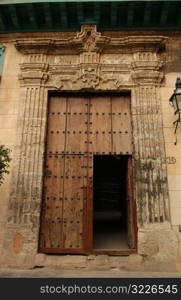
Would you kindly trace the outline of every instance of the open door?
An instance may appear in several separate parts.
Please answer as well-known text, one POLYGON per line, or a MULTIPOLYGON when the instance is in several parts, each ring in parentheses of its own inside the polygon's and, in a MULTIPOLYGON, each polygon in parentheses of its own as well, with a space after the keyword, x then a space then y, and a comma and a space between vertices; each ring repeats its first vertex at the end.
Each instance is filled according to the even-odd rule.
POLYGON ((131 155, 128 159, 127 164, 128 162, 127 173, 127 222, 128 240, 128 245, 131 249, 135 249, 136 247, 136 206, 134 198, 133 189, 133 171, 132 162, 132 158, 131 155))
POLYGON ((130 96, 126 94, 84 94, 52 93, 49 100, 47 119, 46 144, 44 166, 43 193, 40 228, 39 251, 43 253, 75 253, 79 254, 96 253, 109 253, 118 254, 132 252, 136 249, 136 208, 133 195, 132 172, 132 134, 130 108, 130 96))
POLYGON ((39 251, 45 253, 85 253, 86 229, 84 225, 86 213, 85 197, 87 184, 87 155, 83 152, 87 152, 87 143, 84 142, 87 140, 86 130, 87 132, 87 98, 61 96, 63 97, 52 96, 49 101, 49 107, 47 119, 47 134, 45 160, 43 186, 43 196, 41 216, 41 225, 39 251))

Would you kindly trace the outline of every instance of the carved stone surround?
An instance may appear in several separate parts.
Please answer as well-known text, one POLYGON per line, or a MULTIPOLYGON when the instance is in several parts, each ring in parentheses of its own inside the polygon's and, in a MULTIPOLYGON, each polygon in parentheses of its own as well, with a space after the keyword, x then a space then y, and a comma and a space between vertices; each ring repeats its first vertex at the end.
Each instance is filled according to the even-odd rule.
POLYGON ((25 238, 23 252, 31 254, 37 252, 42 185, 43 163, 43 156, 45 145, 45 135, 48 94, 49 90, 74 91, 131 91, 131 104, 134 145, 135 177, 135 194, 137 205, 138 227, 151 223, 169 221, 169 208, 165 153, 162 125, 162 117, 159 92, 159 87, 163 79, 161 55, 166 38, 162 36, 133 36, 117 38, 106 37, 98 33, 95 25, 83 25, 80 33, 76 34, 74 38, 64 40, 43 38, 33 39, 21 39, 15 42, 16 49, 24 55, 24 62, 20 64, 21 72, 19 76, 21 87, 21 96, 19 112, 17 135, 17 144, 15 154, 14 173, 12 179, 12 189, 8 214, 8 230, 14 232, 14 230, 20 232, 25 238))

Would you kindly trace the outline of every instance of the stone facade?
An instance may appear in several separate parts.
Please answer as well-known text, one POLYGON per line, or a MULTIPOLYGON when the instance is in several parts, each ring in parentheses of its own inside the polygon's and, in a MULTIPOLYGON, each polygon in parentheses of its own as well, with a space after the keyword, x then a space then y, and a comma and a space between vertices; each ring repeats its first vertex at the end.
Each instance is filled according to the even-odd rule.
POLYGON ((174 115, 168 103, 168 98, 172 94, 176 78, 179 74, 176 66, 172 69, 176 51, 180 47, 181 37, 173 40, 157 33, 149 35, 119 34, 115 37, 105 33, 98 33, 95 25, 83 25, 80 33, 59 34, 23 35, 5 36, 1 38, 1 44, 6 45, 5 61, 0 86, 0 122, 1 142, 12 149, 11 176, 7 176, 5 183, 1 188, 1 220, 0 245, 2 253, 1 258, 1 264, 6 266, 27 267, 32 267, 36 265, 53 265, 94 268, 115 268, 125 268, 129 269, 142 268, 154 270, 175 270, 180 268, 181 244, 181 234, 177 228, 181 221, 181 206, 178 199, 181 194, 180 156, 179 149, 180 142, 178 129, 178 144, 174 145, 173 127, 174 115), (61 256, 57 258, 38 253, 38 242, 42 187, 43 157, 45 146, 45 135, 48 92, 57 90, 62 91, 114 91, 131 91, 131 108, 133 132, 134 158, 134 190, 137 206, 138 240, 138 253, 127 257, 89 256, 85 257, 69 256, 61 256), (173 45, 176 39, 177 48, 173 45))

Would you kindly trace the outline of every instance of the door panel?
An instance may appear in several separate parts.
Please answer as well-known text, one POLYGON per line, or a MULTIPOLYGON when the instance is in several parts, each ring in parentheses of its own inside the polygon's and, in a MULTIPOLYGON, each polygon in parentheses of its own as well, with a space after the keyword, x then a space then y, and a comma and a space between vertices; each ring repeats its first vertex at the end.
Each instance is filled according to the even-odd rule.
POLYGON ((63 178, 64 161, 61 156, 55 155, 47 155, 46 160, 46 165, 44 179, 44 194, 43 192, 44 197, 43 201, 42 218, 42 222, 41 243, 42 247, 50 248, 61 247, 63 246, 62 242, 60 238, 62 234, 62 218, 63 196, 63 178))
POLYGON ((64 187, 64 195, 63 218, 64 227, 63 232, 63 241, 65 249, 70 248, 76 249, 83 247, 83 207, 84 189, 86 186, 86 178, 84 177, 85 169, 81 167, 84 166, 84 157, 80 155, 65 155, 65 164, 64 187))
POLYGON ((99 153, 107 153, 111 152, 111 119, 110 115, 111 109, 111 102, 110 97, 103 97, 99 96, 97 97, 91 98, 90 103, 90 125, 89 129, 90 135, 90 140, 89 144, 90 150, 91 151, 98 154, 99 153))
POLYGON ((44 252, 51 249, 56 251, 69 249, 77 251, 83 247, 83 241, 84 237, 83 226, 84 195, 87 184, 87 158, 80 154, 78 156, 76 153, 87 151, 87 144, 84 142, 87 130, 87 124, 86 120, 88 116, 86 113, 88 107, 84 98, 55 97, 51 97, 49 105, 47 132, 47 144, 45 160, 44 177, 43 199, 41 223, 40 248, 44 252))
POLYGON ((49 153, 54 153, 58 152, 59 153, 64 151, 65 149, 65 134, 64 134, 66 126, 66 110, 67 102, 66 97, 61 97, 61 101, 59 97, 52 97, 51 99, 50 97, 49 107, 48 118, 47 135, 47 139, 46 152, 49 153))
POLYGON ((121 97, 116 97, 112 98, 112 134, 113 132, 112 139, 112 151, 117 153, 118 155, 121 151, 121 153, 126 154, 131 154, 132 152, 132 138, 131 127, 130 108, 130 104, 129 97, 127 96, 123 96, 121 97))
POLYGON ((67 112, 67 119, 66 140, 65 142, 66 146, 66 151, 69 153, 83 153, 87 151, 87 129, 88 123, 87 125, 88 119, 88 99, 86 99, 82 97, 69 97, 67 101, 68 101, 67 112))

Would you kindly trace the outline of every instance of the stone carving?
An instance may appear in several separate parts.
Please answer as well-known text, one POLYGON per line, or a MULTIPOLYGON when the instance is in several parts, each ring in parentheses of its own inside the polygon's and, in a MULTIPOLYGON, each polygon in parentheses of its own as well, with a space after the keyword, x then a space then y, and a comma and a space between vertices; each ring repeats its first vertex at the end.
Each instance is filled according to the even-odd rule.
POLYGON ((81 27, 83 28, 82 29, 80 33, 79 32, 76 38, 78 40, 80 39, 82 41, 84 50, 85 52, 89 52, 94 51, 96 52, 96 41, 100 39, 101 39, 101 34, 97 32, 96 25, 85 25, 81 27))
MULTIPOLYGON (((131 36, 118 38, 114 38, 103 36, 97 32, 96 25, 83 25, 80 32, 75 37, 66 39, 47 39, 43 38, 31 39, 23 39, 15 41, 15 46, 17 50, 24 54, 45 54, 62 55, 79 54, 85 52, 108 53, 114 53, 112 54, 121 53, 132 53, 132 54, 145 52, 145 48, 147 53, 156 53, 164 48, 164 45, 167 38, 162 36, 131 36)), ((148 58, 145 59, 148 61, 148 58)), ((142 56, 142 54, 139 55, 142 56)))
POLYGON ((57 90, 61 90, 63 88, 64 84, 60 76, 56 76, 55 78, 54 76, 54 80, 53 85, 57 90))
POLYGON ((173 157, 166 157, 166 160, 167 164, 176 164, 176 158, 172 156, 173 157))
POLYGON ((82 73, 80 77, 76 78, 76 80, 72 82, 78 82, 82 89, 83 88, 92 88, 96 89, 97 85, 98 86, 100 81, 100 77, 98 75, 97 68, 93 67, 86 67, 82 69, 82 73))

